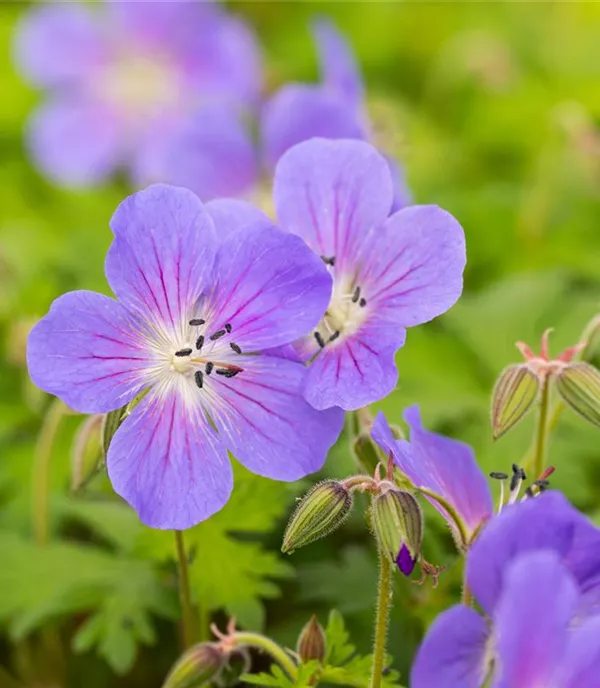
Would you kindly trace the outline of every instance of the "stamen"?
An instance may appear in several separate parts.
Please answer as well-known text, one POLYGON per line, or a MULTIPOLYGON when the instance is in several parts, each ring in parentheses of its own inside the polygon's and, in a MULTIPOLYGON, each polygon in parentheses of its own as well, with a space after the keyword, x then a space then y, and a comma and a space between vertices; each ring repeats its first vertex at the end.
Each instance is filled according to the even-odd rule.
POLYGON ((193 327, 200 326, 206 323, 204 319, 194 318, 196 319, 192 319, 189 321, 189 325, 193 327))
POLYGON ((205 372, 207 376, 210 375, 214 367, 214 363, 210 361, 208 363, 207 361, 205 368, 205 372))
POLYGON ((550 485, 550 481, 545 479, 539 479, 535 481, 534 480, 534 485, 538 487, 540 493, 546 491, 549 487, 550 485))
POLYGON ((326 265, 329 265, 333 267, 335 264, 335 256, 328 257, 326 256, 321 256, 321 258, 326 265))
POLYGON ((202 348, 205 339, 203 335, 200 335, 197 339, 195 345, 197 350, 199 350, 202 348))
POLYGON ((496 472, 494 471, 489 474, 491 478, 495 479, 500 481, 500 491, 497 510, 498 515, 501 512, 504 505, 505 495, 505 485, 504 481, 508 478, 508 474, 501 472, 496 472))
POLYGON ((237 375, 240 371, 240 369, 217 369, 215 374, 221 375, 228 378, 231 378, 237 375))
POLYGON ((192 349, 190 348, 186 348, 175 352, 175 356, 182 357, 190 356, 192 353, 192 349))
POLYGON ((526 489, 525 494, 525 498, 532 498, 534 497, 533 486, 530 486, 526 489))
POLYGON ((222 337, 227 333, 226 329, 221 329, 212 334, 209 338, 209 339, 213 341, 217 340, 222 337))
POLYGON ((500 472, 492 472, 488 474, 491 478, 499 480, 504 480, 508 478, 508 474, 500 472))
POLYGON ((314 332, 314 337, 316 341, 320 348, 324 348, 325 346, 325 342, 321 334, 317 331, 314 332))
POLYGON ((226 323, 224 326, 224 330, 225 329, 227 333, 231 333, 232 329, 232 327, 230 323, 226 323))
POLYGON ((338 330, 337 330, 329 337, 328 342, 331 342, 337 339, 340 335, 340 331, 338 330))
POLYGON ((359 300, 361 291, 360 286, 357 286, 354 291, 352 297, 352 302, 356 304, 359 300))
POLYGON ((203 385, 203 375, 202 371, 196 371, 195 374, 195 381, 197 386, 201 389, 202 389, 203 385))
POLYGON ((522 483, 526 478, 525 471, 520 467, 515 464, 512 464, 512 468, 513 474, 511 478, 510 487, 510 493, 509 504, 514 504, 518 496, 522 483))
POLYGON ((365 307, 367 303, 366 299, 364 298, 360 298, 359 302, 359 306, 361 307, 365 307))
POLYGON ((240 347, 236 344, 232 342, 230 343, 230 347, 235 353, 240 354, 242 353, 242 351, 240 347))

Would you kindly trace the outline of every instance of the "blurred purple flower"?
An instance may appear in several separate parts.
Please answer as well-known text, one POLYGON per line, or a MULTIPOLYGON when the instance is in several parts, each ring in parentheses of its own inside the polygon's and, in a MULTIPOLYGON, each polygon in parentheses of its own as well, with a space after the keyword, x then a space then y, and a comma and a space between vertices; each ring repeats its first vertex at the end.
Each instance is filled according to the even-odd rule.
MULTIPOLYGON (((283 86, 265 106, 261 122, 263 155, 268 166, 273 169, 277 162, 288 149, 301 142, 316 137, 331 139, 358 139, 369 140, 371 127, 365 107, 363 81, 353 52, 345 39, 332 23, 325 19, 314 22, 313 31, 318 50, 321 70, 321 83, 313 85, 294 83, 283 86)), ((391 208, 393 212, 411 203, 411 198, 399 165, 388 157, 394 185, 394 200, 391 208)))
POLYGON ((394 388, 398 377, 393 354, 404 345, 406 328, 426 322, 446 311, 455 303, 462 291, 462 276, 465 263, 465 244, 463 229, 450 214, 436 206, 410 206, 388 217, 393 199, 392 181, 387 162, 371 145, 361 141, 312 139, 289 150, 277 165, 274 184, 274 197, 278 220, 282 229, 299 235, 326 262, 333 277, 333 293, 324 317, 310 337, 303 339, 302 348, 306 359, 314 357, 306 379, 305 398, 317 409, 339 406, 347 410, 357 409, 384 397, 394 388))
POLYGON ((493 688, 527 688, 552 685, 558 688, 595 688, 600 674, 600 609, 598 604, 600 584, 600 531, 568 503, 560 493, 551 492, 509 507, 487 525, 469 552, 467 563, 467 582, 491 623, 467 606, 457 605, 440 615, 429 631, 417 655, 411 678, 412 688, 481 688, 490 671, 494 671, 493 688))
MULTIPOLYGON (((469 541, 482 524, 493 516, 492 497, 487 480, 477 463, 472 449, 469 445, 430 431, 423 427, 418 406, 414 405, 404 411, 404 418, 410 428, 410 440, 395 439, 383 413, 379 412, 373 424, 372 437, 386 454, 392 454, 395 463, 411 482, 417 487, 425 487, 444 498, 456 511, 465 525, 469 541)), ((446 519, 451 527, 455 529, 455 523, 444 507, 435 500, 427 497, 432 504, 446 519)))
POLYGON ((184 189, 157 184, 124 200, 110 223, 115 237, 106 259, 106 277, 118 301, 94 292, 80 291, 63 294, 31 332, 27 352, 30 375, 36 384, 82 413, 104 413, 121 407, 146 391, 112 439, 107 458, 108 474, 116 491, 136 509, 143 523, 156 528, 185 529, 210 516, 225 504, 233 487, 228 448, 250 471, 278 480, 293 481, 320 468, 344 421, 340 408, 318 413, 302 397, 303 364, 270 355, 244 355, 287 344, 317 324, 331 294, 331 279, 319 258, 313 255, 299 238, 279 231, 248 205, 219 201, 204 207, 193 193, 184 189))
POLYGON ((73 187, 98 184, 120 167, 126 167, 136 185, 162 181, 188 186, 203 197, 240 194, 253 183, 256 171, 255 151, 243 120, 243 111, 256 105, 262 77, 257 45, 247 26, 226 14, 216 4, 182 0, 178 2, 132 2, 109 0, 98 8, 75 2, 49 5, 32 9, 24 18, 15 37, 15 61, 29 82, 49 91, 48 101, 34 113, 27 133, 31 153, 40 169, 56 182, 73 187))

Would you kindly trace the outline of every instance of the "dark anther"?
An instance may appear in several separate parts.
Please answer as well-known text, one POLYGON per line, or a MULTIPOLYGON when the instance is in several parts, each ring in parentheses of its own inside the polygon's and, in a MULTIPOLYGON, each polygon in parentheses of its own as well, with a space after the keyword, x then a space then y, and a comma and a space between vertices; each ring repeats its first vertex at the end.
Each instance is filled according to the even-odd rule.
POLYGON ((227 333, 231 333, 232 329, 232 327, 230 323, 226 323, 224 326, 224 330, 225 329, 227 333))
POLYGON ((242 353, 241 348, 236 344, 232 342, 230 343, 230 347, 235 353, 240 354, 242 353))
POLYGON ((513 463, 512 466, 512 470, 513 474, 519 474, 521 469, 520 468, 517 464, 513 463))
POLYGON ((360 298, 359 302, 359 306, 361 307, 365 307, 367 303, 366 299, 364 298, 360 298))
POLYGON ((195 372, 195 381, 197 386, 201 389, 203 386, 203 375, 202 371, 199 371, 199 370, 195 372))
POLYGON ((192 352, 192 348, 186 348, 175 352, 175 356, 182 357, 190 356, 192 352))
POLYGON ((504 480, 508 478, 508 474, 501 472, 491 472, 489 475, 491 478, 499 480, 504 480))
POLYGON ((205 370, 207 376, 210 375, 214 367, 214 363, 210 361, 206 363, 205 370))
POLYGON ((196 349, 200 350, 202 347, 204 343, 204 336, 200 335, 197 339, 195 344, 196 348, 196 349))
POLYGON ((525 494, 527 498, 530 498, 534 497, 533 487, 531 486, 530 486, 526 489, 525 494))
POLYGON ((316 341, 320 348, 324 348, 325 346, 325 342, 321 334, 317 331, 314 332, 314 337, 316 341))
POLYGON ((515 490, 519 484, 520 480, 520 474, 517 472, 512 475, 510 483, 510 490, 511 492, 515 490))
POLYGON ((535 481, 534 480, 534 485, 536 485, 541 493, 548 489, 550 485, 550 481, 549 481, 545 479, 539 479, 535 481))
POLYGON ((220 338, 226 334, 226 330, 225 329, 221 329, 212 334, 209 338, 210 340, 214 341, 220 338))
POLYGON ((240 369, 217 369, 216 372, 219 375, 221 375, 228 378, 231 378, 237 375, 240 371, 240 369))
POLYGON ((328 342, 331 342, 337 339, 340 335, 340 331, 338 330, 337 330, 329 337, 328 342))
POLYGON ((360 286, 357 286, 354 291, 352 297, 352 302, 356 304, 359 300, 361 291, 360 286))
POLYGON ((193 327, 200 326, 206 323, 204 319, 192 319, 189 321, 189 325, 193 327))
POLYGON ((329 265, 333 267, 335 264, 335 256, 328 257, 326 256, 321 256, 321 258, 326 265, 329 265))

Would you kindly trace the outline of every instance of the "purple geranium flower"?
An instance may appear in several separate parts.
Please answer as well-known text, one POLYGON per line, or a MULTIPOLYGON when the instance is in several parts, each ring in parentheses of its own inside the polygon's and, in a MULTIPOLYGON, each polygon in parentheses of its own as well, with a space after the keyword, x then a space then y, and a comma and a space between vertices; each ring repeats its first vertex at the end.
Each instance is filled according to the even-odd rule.
MULTIPOLYGON (((367 114, 363 81, 353 51, 344 38, 330 21, 321 20, 314 23, 313 31, 319 54, 321 70, 321 83, 313 85, 294 83, 283 86, 265 106, 261 122, 263 152, 267 165, 272 168, 287 150, 298 143, 316 137, 331 139, 360 139, 369 140, 371 136, 371 125, 367 114)), ((394 198, 391 210, 395 211, 409 204, 411 200, 401 169, 391 158, 387 158, 394 185, 394 198)))
POLYGON ((315 408, 322 409, 337 405, 347 410, 360 408, 385 396, 394 388, 398 377, 393 354, 404 345, 406 328, 428 321, 449 309, 461 295, 465 253, 463 229, 450 214, 436 206, 410 206, 388 217, 393 200, 393 184, 387 161, 370 145, 361 141, 312 139, 289 150, 278 163, 274 184, 274 199, 280 228, 301 236, 327 264, 333 278, 333 295, 322 320, 302 346, 307 357, 315 357, 307 375, 305 397, 315 408))
POLYGON ((49 100, 34 114, 28 131, 29 147, 38 166, 55 181, 69 186, 92 185, 105 179, 116 169, 125 165, 138 185, 160 180, 185 185, 205 197, 240 194, 252 184, 255 176, 255 155, 251 140, 242 119, 242 108, 256 104, 259 93, 261 73, 257 44, 246 26, 214 4, 182 0, 178 2, 131 2, 112 0, 99 7, 73 2, 34 8, 25 17, 16 35, 15 58, 20 70, 32 84, 49 90, 49 100))
POLYGON ((270 355, 255 355, 262 350, 287 344, 318 323, 331 293, 331 280, 322 262, 296 237, 279 232, 266 218, 244 204, 215 202, 216 229, 209 213, 192 191, 159 184, 125 199, 111 220, 115 238, 106 259, 106 278, 119 301, 94 292, 78 291, 61 296, 29 336, 27 356, 32 381, 83 413, 104 413, 118 408, 145 392, 114 436, 107 457, 108 474, 116 491, 137 510, 142 521, 155 528, 186 529, 211 515, 225 504, 233 487, 228 449, 251 471, 277 480, 295 480, 320 468, 343 423, 343 412, 337 408, 321 414, 302 399, 303 364, 270 355))
MULTIPOLYGON (((392 454, 395 463, 415 486, 427 488, 443 498, 455 509, 465 527, 467 544, 484 522, 491 518, 493 511, 492 497, 487 480, 477 464, 473 450, 469 445, 430 431, 423 427, 418 406, 414 405, 405 410, 404 418, 410 429, 410 440, 395 439, 383 413, 379 412, 373 424, 372 437, 386 454, 392 454)), ((455 523, 447 511, 437 500, 426 497, 446 519, 455 531, 455 523)))
POLYGON ((469 552, 467 564, 467 582, 491 623, 468 606, 458 605, 443 613, 432 626, 419 651, 413 668, 411 684, 414 688, 480 688, 493 671, 492 688, 531 688, 535 686, 552 686, 558 688, 596 688, 600 674, 600 609, 596 606, 600 584, 600 531, 568 503, 559 493, 551 492, 509 507, 488 524, 469 552))

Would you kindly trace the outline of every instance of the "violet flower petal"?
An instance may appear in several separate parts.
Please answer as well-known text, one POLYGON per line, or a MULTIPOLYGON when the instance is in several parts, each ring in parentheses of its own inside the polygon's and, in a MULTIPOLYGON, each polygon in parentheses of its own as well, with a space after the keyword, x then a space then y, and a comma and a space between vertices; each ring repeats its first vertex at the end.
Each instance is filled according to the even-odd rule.
POLYGON ((249 202, 240 199, 226 198, 218 198, 210 201, 205 204, 206 209, 213 220, 214 224, 218 231, 218 239, 220 242, 234 232, 246 230, 256 226, 267 227, 273 227, 273 222, 265 214, 249 202))
POLYGON ((418 651, 411 673, 411 688, 481 688, 486 672, 485 662, 486 646, 489 635, 489 629, 484 619, 472 609, 462 605, 457 605, 440 615, 432 625, 418 651))
POLYGON ((282 229, 300 235, 318 255, 336 258, 336 271, 354 271, 362 248, 387 218, 392 202, 393 190, 391 176, 385 159, 370 145, 361 141, 313 139, 292 148, 284 155, 277 166, 274 183, 274 197, 278 220, 282 229))
POLYGON ((348 410, 355 410, 384 397, 396 387, 398 375, 394 359, 394 352, 404 344, 406 331, 402 328, 377 318, 371 318, 359 330, 333 346, 327 345, 312 363, 307 372, 305 384, 305 397, 316 409, 325 409, 335 405, 348 410))
POLYGON ((129 197, 119 205, 111 221, 111 227, 116 236, 106 259, 106 275, 113 291, 127 308, 153 318, 177 333, 185 325, 197 299, 211 281, 216 244, 216 237, 212 220, 197 197, 190 190, 164 185, 154 185, 129 197))
POLYGON ((114 488, 138 513, 141 521, 152 528, 184 530, 211 516, 227 502, 233 486, 232 471, 225 447, 207 420, 200 405, 189 403, 185 396, 173 390, 167 392, 151 392, 141 400, 113 437, 107 457, 108 474, 114 488))
POLYGON ((408 548, 405 544, 403 544, 396 560, 396 563, 399 569, 405 576, 409 576, 414 569, 416 562, 416 558, 412 557, 408 548))
MULTIPOLYGON (((372 437, 386 453, 392 452, 395 463, 416 487, 426 487, 447 499, 461 516, 470 533, 492 516, 493 510, 492 496, 486 478, 478 466, 472 449, 469 445, 427 430, 422 425, 418 406, 414 405, 405 410, 404 417, 410 428, 410 441, 396 440, 393 436, 383 413, 378 413, 373 426, 372 437)), ((435 508, 452 524, 453 522, 446 510, 433 499, 429 499, 435 508)))
POLYGON ((112 110, 98 103, 65 97, 42 104, 33 114, 28 124, 27 143, 34 160, 44 174, 57 183, 76 188, 89 186, 104 181, 121 164, 123 135, 122 122, 112 110))
POLYGON ((17 28, 14 47, 14 56, 17 67, 30 82, 38 86, 49 87, 84 82, 94 71, 103 66, 109 55, 107 35, 94 10, 81 3, 56 3, 34 8, 24 15, 17 28))
POLYGON ((227 447, 241 463, 254 473, 277 480, 293 481, 319 470, 325 461, 327 451, 336 440, 342 430, 344 414, 340 408, 321 412, 316 411, 302 398, 301 387, 305 368, 300 364, 280 358, 265 356, 239 357, 243 372, 231 380, 222 376, 215 387, 215 406, 211 413, 214 423, 227 447))
POLYGON ((65 294, 54 301, 49 312, 32 330, 28 338, 27 358, 30 377, 38 387, 61 398, 68 406, 82 413, 104 413, 123 406, 139 392, 146 372, 154 362, 151 354, 138 334, 135 321, 122 305, 107 296, 87 291, 78 291, 65 294))
POLYGON ((569 634, 565 657, 560 670, 560 677, 556 683, 564 688, 597 688, 600 674, 600 616, 595 616, 579 626, 574 627, 569 634))
POLYGON ((503 589, 494 617, 494 638, 498 664, 493 688, 530 688, 534 686, 556 685, 553 680, 564 654, 568 630, 577 602, 577 587, 573 578, 565 568, 556 552, 545 550, 525 554, 515 560, 507 570, 503 589))
POLYGON ((335 94, 320 86, 297 84, 289 84, 280 89, 265 106, 261 120, 261 136, 264 158, 268 167, 273 168, 285 152, 297 144, 316 137, 328 139, 364 139, 364 130, 352 109, 335 94))
POLYGON ((242 237, 239 233, 233 233, 220 244, 215 267, 215 282, 202 306, 207 325, 217 331, 227 322, 232 328, 231 339, 246 352, 267 349, 293 341, 314 327, 326 309, 331 291, 331 279, 322 261, 308 249, 305 243, 297 237, 284 233, 273 227, 266 227, 259 224, 245 230, 242 237))
POLYGON ((465 238, 461 226, 450 214, 436 206, 410 206, 392 215, 378 232, 373 234, 361 257, 363 266, 357 279, 370 307, 383 317, 405 327, 414 326, 428 321, 448 310, 461 296, 463 284, 463 273, 466 262, 465 238))

